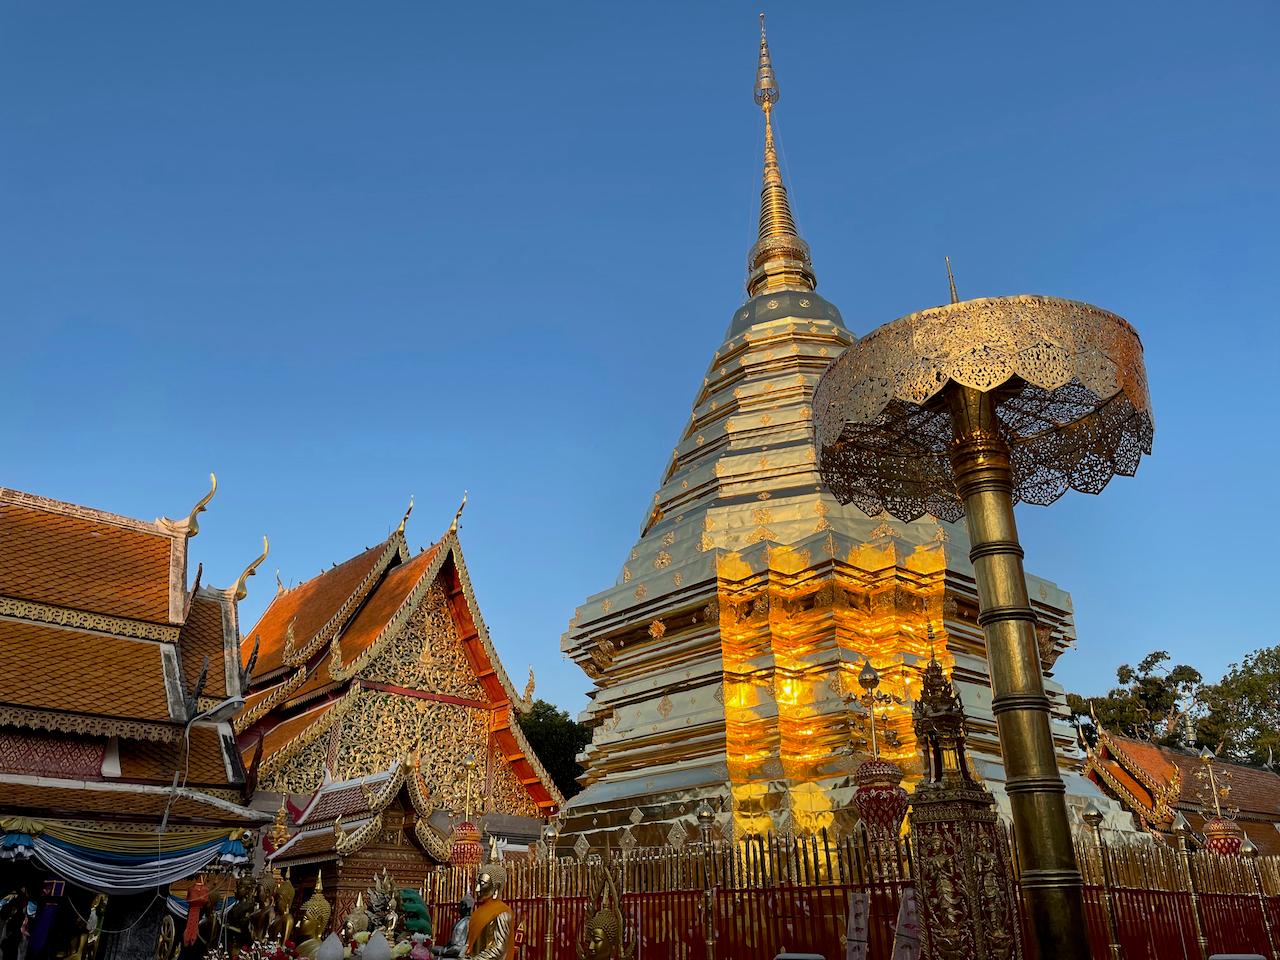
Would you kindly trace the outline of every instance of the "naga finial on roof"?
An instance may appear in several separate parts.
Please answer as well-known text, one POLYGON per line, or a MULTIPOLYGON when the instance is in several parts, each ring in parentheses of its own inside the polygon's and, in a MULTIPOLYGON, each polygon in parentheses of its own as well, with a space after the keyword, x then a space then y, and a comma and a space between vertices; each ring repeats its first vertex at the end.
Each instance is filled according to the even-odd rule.
POLYGON ((263 540, 263 551, 256 559, 249 564, 236 581, 233 589, 235 601, 239 601, 247 598, 247 588, 246 583, 248 578, 256 574, 256 570, 265 560, 269 552, 269 541, 265 534, 263 540))

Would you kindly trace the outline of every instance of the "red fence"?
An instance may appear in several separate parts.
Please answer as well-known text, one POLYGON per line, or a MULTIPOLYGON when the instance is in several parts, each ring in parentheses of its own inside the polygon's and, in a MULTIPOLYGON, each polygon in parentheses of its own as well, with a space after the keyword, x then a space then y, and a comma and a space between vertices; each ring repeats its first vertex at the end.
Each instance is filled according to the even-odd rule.
MULTIPOLYGON (((871 856, 865 843, 833 843, 822 837, 805 846, 788 846, 782 859, 771 855, 772 837, 746 858, 721 844, 712 855, 695 848, 637 852, 614 867, 623 882, 622 914, 638 960, 704 960, 707 956, 707 880, 714 881, 714 956, 720 960, 762 960, 785 950, 844 960, 852 898, 861 897, 866 906, 867 960, 890 960, 903 891, 912 885, 908 850, 886 860, 871 856)), ((1159 842, 1103 844, 1081 842, 1078 853, 1085 878, 1086 929, 1083 933, 1096 960, 1200 960, 1202 935, 1209 953, 1253 953, 1279 960, 1273 940, 1280 927, 1280 858, 1246 859, 1180 852, 1159 842)), ((508 863, 508 901, 515 914, 520 960, 574 960, 580 935, 592 910, 591 893, 600 884, 600 865, 567 861, 508 863), (549 915, 554 926, 550 953, 546 936, 549 915), (545 896, 548 883, 557 894, 551 902, 545 896)), ((442 869, 435 878, 435 929, 447 933, 456 918, 456 900, 473 882, 474 874, 442 869)))

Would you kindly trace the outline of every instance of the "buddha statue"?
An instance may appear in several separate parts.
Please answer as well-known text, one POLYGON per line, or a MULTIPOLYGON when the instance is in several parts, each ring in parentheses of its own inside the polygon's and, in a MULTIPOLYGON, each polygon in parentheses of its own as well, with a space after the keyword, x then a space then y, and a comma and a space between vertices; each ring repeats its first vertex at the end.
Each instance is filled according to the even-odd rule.
POLYGON ((364 906, 364 896, 362 892, 358 895, 356 903, 353 909, 348 915, 343 926, 342 938, 349 946, 358 935, 370 931, 370 917, 364 906))
POLYGON ((620 913, 614 908, 606 908, 596 912, 589 921, 587 927, 587 936, 585 948, 579 952, 579 960, 614 960, 621 940, 622 924, 620 913))
POLYGON ((507 880, 506 870, 500 863, 492 862, 480 867, 476 887, 477 905, 470 920, 467 947, 464 956, 473 960, 512 960, 514 954, 513 913, 510 907, 498 898, 507 880))
POLYGON ((287 868, 276 886, 275 894, 277 919, 276 920, 277 928, 271 931, 273 936, 282 943, 291 941, 294 922, 291 911, 295 895, 295 890, 289 878, 289 872, 287 868))
POLYGON ((328 928, 332 910, 328 902, 323 895, 322 874, 318 874, 315 891, 303 906, 303 915, 299 928, 302 934, 307 938, 298 945, 297 952, 299 956, 313 958, 321 945, 321 939, 328 928))
POLYGON ((244 875, 237 881, 234 904, 227 910, 224 925, 224 943, 232 957, 237 955, 240 949, 246 947, 254 941, 253 921, 258 908, 256 885, 251 875, 244 875))
POLYGON ((612 866, 607 864, 592 905, 595 909, 579 936, 577 955, 579 960, 628 960, 634 952, 634 943, 624 943, 624 924, 619 905, 620 899, 612 866))

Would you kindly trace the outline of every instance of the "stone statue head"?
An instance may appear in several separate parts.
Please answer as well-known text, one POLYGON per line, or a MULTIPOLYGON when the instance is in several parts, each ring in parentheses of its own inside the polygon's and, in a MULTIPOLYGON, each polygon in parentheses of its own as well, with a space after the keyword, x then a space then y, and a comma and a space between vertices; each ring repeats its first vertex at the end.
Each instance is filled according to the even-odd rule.
POLYGON ((458 905, 459 919, 469 917, 474 909, 475 903, 474 899, 469 893, 463 896, 458 905))
POLYGON ((505 885, 507 878, 505 869, 500 863, 493 862, 483 865, 479 868, 476 891, 477 899, 481 902, 497 897, 505 885))

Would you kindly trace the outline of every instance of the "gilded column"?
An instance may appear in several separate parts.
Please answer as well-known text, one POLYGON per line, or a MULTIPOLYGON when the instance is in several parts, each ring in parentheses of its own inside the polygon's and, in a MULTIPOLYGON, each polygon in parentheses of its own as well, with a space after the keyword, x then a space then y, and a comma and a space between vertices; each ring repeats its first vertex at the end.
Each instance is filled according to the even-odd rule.
POLYGON ((993 696, 992 706, 1004 755, 1006 782, 1022 866, 1021 878, 1024 900, 1039 936, 1041 957, 1088 959, 1088 949, 1078 932, 1084 929, 1083 890, 1072 841, 1065 799, 1065 787, 1058 770, 1050 725, 1050 704, 1044 690, 1035 631, 1035 618, 1027 591, 1013 509, 1013 485, 1009 445, 999 433, 994 402, 990 393, 956 385, 950 389, 948 398, 955 434, 951 457, 957 492, 964 506, 979 597, 979 622, 986 638, 993 696))

